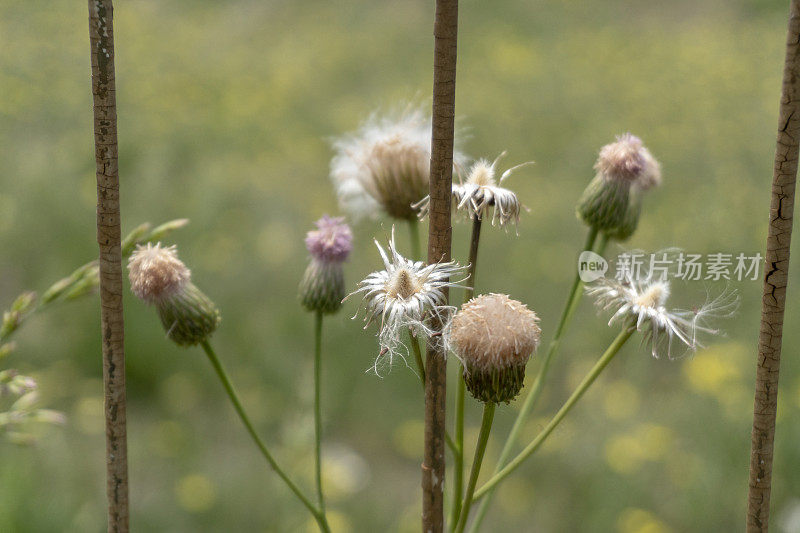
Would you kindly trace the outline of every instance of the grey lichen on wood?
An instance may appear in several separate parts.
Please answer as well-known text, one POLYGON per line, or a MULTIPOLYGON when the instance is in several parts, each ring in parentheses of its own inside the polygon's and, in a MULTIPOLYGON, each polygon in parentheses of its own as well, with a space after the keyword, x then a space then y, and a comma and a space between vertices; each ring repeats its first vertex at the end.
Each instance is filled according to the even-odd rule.
POLYGON ((106 424, 106 439, 108 532, 128 532, 129 524, 126 425, 126 402, 122 294, 123 290, 118 165, 117 130, 113 31, 113 8, 111 0, 88 0, 91 63, 97 188, 97 239, 99 247, 99 259, 104 393, 104 408, 106 424))

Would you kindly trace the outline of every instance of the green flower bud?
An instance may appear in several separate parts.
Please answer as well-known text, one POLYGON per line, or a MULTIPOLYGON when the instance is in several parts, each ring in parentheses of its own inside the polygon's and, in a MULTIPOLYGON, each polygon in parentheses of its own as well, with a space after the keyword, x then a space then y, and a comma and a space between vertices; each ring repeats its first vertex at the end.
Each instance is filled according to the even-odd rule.
POLYGON ((636 229, 641 212, 643 192, 659 184, 661 179, 660 165, 643 145, 640 139, 630 134, 625 134, 618 137, 616 142, 603 147, 594 168, 598 173, 584 191, 577 205, 577 214, 586 224, 618 240, 624 240, 630 237, 636 229))
POLYGON ((328 263, 312 259, 306 270, 299 286, 299 295, 302 305, 309 311, 317 311, 327 314, 335 313, 342 307, 342 301, 345 296, 345 285, 342 267, 340 263, 328 263))
POLYGON ((175 246, 161 247, 160 243, 153 245, 149 243, 145 246, 139 246, 131 256, 128 267, 131 288, 135 295, 147 303, 154 304, 168 337, 179 345, 193 345, 204 341, 214 332, 220 321, 220 313, 212 301, 190 281, 191 271, 178 259, 175 246))
POLYGON ((174 294, 159 300, 155 304, 162 324, 169 338, 181 346, 195 345, 207 339, 216 329, 221 319, 219 311, 211 300, 191 282, 188 282, 174 294))

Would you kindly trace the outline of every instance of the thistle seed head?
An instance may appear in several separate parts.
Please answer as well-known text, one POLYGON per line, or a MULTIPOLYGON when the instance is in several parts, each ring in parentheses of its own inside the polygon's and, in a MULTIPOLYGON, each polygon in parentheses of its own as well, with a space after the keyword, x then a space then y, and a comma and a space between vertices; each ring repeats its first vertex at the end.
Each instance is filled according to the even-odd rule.
POLYGON ((624 280, 601 278, 586 288, 587 294, 594 296, 598 307, 613 312, 609 325, 620 322, 626 327, 634 327, 643 334, 643 341, 649 348, 653 356, 657 358, 666 355, 671 359, 694 352, 702 346, 701 337, 717 335, 721 332, 710 324, 713 320, 732 316, 738 308, 739 300, 735 291, 726 290, 714 299, 709 298, 702 306, 687 310, 667 308, 670 291, 669 281, 658 281, 649 279, 635 280, 627 275, 624 280))
POLYGON ((500 294, 480 295, 464 304, 449 326, 448 340, 453 350, 463 362, 465 371, 464 376, 468 389, 475 398, 485 402, 510 402, 522 388, 526 364, 539 345, 541 332, 537 315, 520 302, 500 294))
POLYGON ((430 154, 430 119, 418 110, 407 110, 398 117, 371 118, 355 133, 334 141, 334 147, 337 152, 331 163, 331 177, 336 187, 341 206, 355 216, 376 216, 380 210, 393 218, 409 220, 417 215, 411 207, 428 193, 430 154))
POLYGON ((393 229, 387 252, 376 240, 375 242, 385 267, 381 270, 373 272, 360 282, 358 288, 347 297, 362 293, 366 312, 365 321, 368 325, 374 321, 379 322, 379 340, 381 351, 373 366, 376 373, 384 366, 391 366, 395 356, 402 356, 407 350, 402 340, 407 332, 411 331, 416 336, 427 335, 431 332, 425 323, 428 316, 435 315, 444 321, 451 309, 446 303, 445 290, 451 287, 459 287, 464 278, 454 280, 450 278, 464 275, 466 269, 454 262, 436 263, 429 265, 403 257, 397 250, 393 229))
POLYGON ((152 304, 171 297, 178 293, 190 280, 191 272, 177 256, 176 246, 162 247, 161 243, 153 244, 149 243, 145 245, 139 245, 131 255, 128 265, 131 288, 136 296, 147 303, 152 304))
POLYGON ((617 137, 616 142, 608 144, 602 147, 594 167, 601 174, 608 179, 624 180, 633 182, 640 176, 645 169, 647 164, 644 154, 647 150, 643 145, 641 139, 629 133, 626 133, 617 137))

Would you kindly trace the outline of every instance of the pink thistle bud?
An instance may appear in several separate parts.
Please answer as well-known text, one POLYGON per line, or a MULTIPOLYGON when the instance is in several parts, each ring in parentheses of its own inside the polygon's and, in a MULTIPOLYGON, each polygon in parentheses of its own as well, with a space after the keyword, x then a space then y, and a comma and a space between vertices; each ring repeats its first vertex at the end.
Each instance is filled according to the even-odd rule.
POLYGON ((343 217, 331 217, 324 215, 315 224, 318 228, 308 232, 305 241, 306 247, 313 258, 320 261, 340 263, 346 260, 352 248, 352 233, 349 226, 345 223, 343 217))
POLYGON ((329 314, 338 311, 341 307, 345 292, 342 264, 346 259, 352 249, 352 232, 341 216, 335 218, 325 215, 316 222, 317 229, 308 232, 305 241, 306 246, 311 256, 311 261, 306 270, 299 287, 299 294, 302 305, 308 310, 329 314))
POLYGON ((164 328, 169 338, 181 346, 197 344, 206 340, 218 326, 220 319, 219 311, 211 300, 191 282, 191 272, 178 257, 175 245, 163 248, 159 242, 154 246, 149 243, 145 246, 139 245, 130 258, 128 266, 132 292, 144 302, 155 305, 164 328))

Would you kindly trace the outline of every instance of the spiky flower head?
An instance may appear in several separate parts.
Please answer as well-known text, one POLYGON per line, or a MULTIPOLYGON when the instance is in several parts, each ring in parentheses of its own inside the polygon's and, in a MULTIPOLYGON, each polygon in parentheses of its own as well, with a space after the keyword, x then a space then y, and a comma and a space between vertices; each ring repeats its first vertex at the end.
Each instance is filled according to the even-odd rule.
POLYGON ((363 293, 366 327, 374 321, 379 321, 379 338, 381 352, 373 367, 376 373, 385 362, 390 367, 395 356, 404 357, 399 349, 407 350, 401 340, 404 333, 410 331, 412 335, 429 334, 431 330, 424 324, 428 315, 433 314, 443 318, 452 308, 446 306, 445 290, 449 287, 455 287, 465 279, 451 282, 450 277, 464 275, 466 269, 455 262, 442 262, 426 265, 422 262, 407 259, 397 252, 393 228, 387 252, 376 240, 375 242, 384 264, 384 269, 372 273, 359 283, 359 288, 347 297, 363 293))
MULTIPOLYGON (((491 218, 493 226, 498 221, 501 227, 510 222, 518 223, 520 211, 524 208, 513 191, 500 186, 516 169, 534 163, 526 162, 512 167, 503 172, 499 179, 496 179, 496 168, 499 161, 507 152, 503 152, 491 163, 485 159, 478 160, 471 166, 466 181, 452 184, 452 196, 457 209, 465 212, 470 219, 475 218, 482 220, 485 214, 491 212, 491 218)), ((412 207, 419 210, 419 219, 426 217, 429 210, 430 198, 427 196, 412 207)))
POLYGON ((352 248, 352 232, 342 217, 333 218, 325 215, 316 222, 317 229, 308 232, 305 241, 306 246, 311 256, 311 260, 305 272, 299 288, 299 293, 302 305, 309 311, 317 311, 328 314, 338 311, 341 307, 345 292, 342 264, 348 256, 352 248))
POLYGON ((132 292, 146 303, 155 305, 160 319, 168 337, 179 345, 194 345, 206 340, 219 324, 220 314, 213 302, 191 282, 191 272, 177 256, 176 246, 161 247, 161 243, 149 244, 139 245, 131 255, 128 266, 132 292))
POLYGON ((305 241, 306 247, 312 257, 320 261, 341 263, 346 260, 352 249, 352 233, 350 228, 345 222, 343 217, 331 217, 324 214, 315 224, 317 229, 308 232, 305 241))
POLYGON ((537 315, 520 302, 505 295, 492 293, 474 298, 465 303, 454 317, 448 329, 448 342, 455 353, 463 361, 465 383, 472 396, 483 402, 508 403, 517 396, 523 385, 526 364, 539 345, 541 332, 537 315))
POLYGON ((337 139, 333 143, 336 153, 331 163, 331 176, 342 208, 357 218, 365 216, 377 216, 381 211, 393 218, 411 221, 417 214, 411 206, 428 194, 429 182, 431 118, 421 111, 410 107, 401 113, 384 116, 372 115, 356 132, 337 139))
POLYGON ((629 133, 617 137, 617 141, 601 148, 598 159, 594 166, 597 173, 585 190, 578 204, 577 211, 579 216, 586 224, 599 230, 618 240, 624 240, 631 236, 636 229, 641 211, 641 200, 644 192, 660 184, 661 180, 661 167, 639 138, 629 133))
POLYGON ((601 278, 586 288, 587 293, 596 298, 596 305, 603 310, 611 310, 615 312, 609 321, 609 325, 619 322, 626 323, 640 331, 644 336, 643 341, 648 347, 652 355, 657 358, 664 355, 672 359, 691 353, 702 347, 701 336, 719 334, 720 330, 711 327, 709 322, 713 319, 731 317, 737 309, 739 301, 735 291, 726 290, 714 299, 708 298, 702 306, 689 310, 667 308, 670 291, 669 281, 648 279, 636 280, 627 275, 623 281, 611 278, 601 278))

